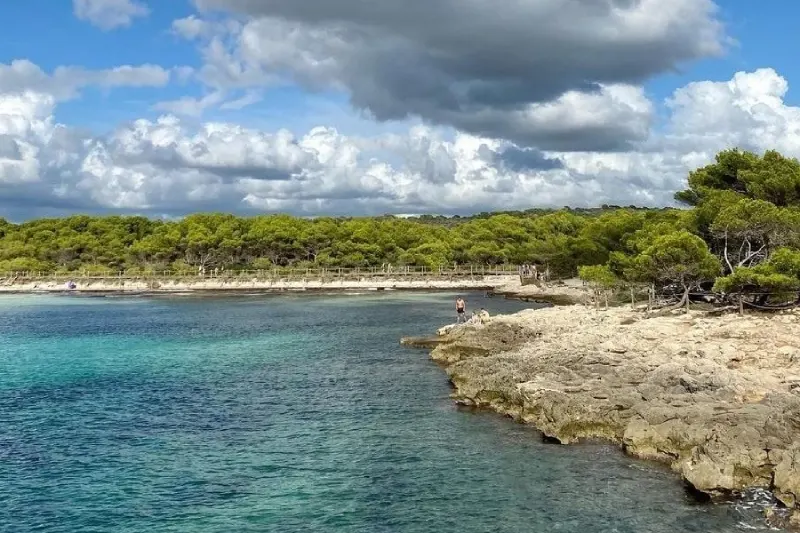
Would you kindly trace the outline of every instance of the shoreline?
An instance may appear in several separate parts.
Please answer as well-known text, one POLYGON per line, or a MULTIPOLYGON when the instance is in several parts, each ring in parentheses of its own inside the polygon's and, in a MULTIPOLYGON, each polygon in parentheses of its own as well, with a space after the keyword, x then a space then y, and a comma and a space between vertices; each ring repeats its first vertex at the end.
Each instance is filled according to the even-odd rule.
POLYGON ((73 289, 66 288, 64 279, 54 280, 46 278, 0 283, 0 294, 48 294, 93 296, 114 295, 148 296, 169 295, 273 294, 331 293, 399 291, 403 292, 486 291, 488 296, 553 305, 570 305, 589 302, 589 293, 578 280, 567 280, 535 285, 522 285, 517 275, 492 275, 452 279, 438 279, 434 277, 425 279, 381 278, 342 279, 333 281, 315 278, 300 280, 275 280, 231 278, 143 278, 113 279, 73 278, 77 286, 73 289))
POLYGON ((591 295, 579 279, 569 279, 551 282, 546 282, 524 285, 517 278, 491 291, 493 295, 526 302, 540 303, 563 306, 590 303, 591 295))
POLYGON ((262 292, 266 294, 277 293, 300 293, 364 291, 376 292, 385 291, 492 291, 497 288, 508 284, 514 276, 484 276, 475 279, 439 280, 368 279, 331 281, 316 280, 294 281, 239 280, 223 279, 137 280, 103 281, 75 279, 76 285, 74 289, 68 289, 62 281, 32 281, 0 285, 0 294, 62 294, 95 295, 107 294, 150 295, 181 294, 187 293, 198 294, 229 294, 262 292))
POLYGON ((710 316, 701 312, 647 318, 640 312, 619 308, 603 311, 581 306, 562 306, 497 316, 482 326, 444 327, 433 337, 404 339, 403 344, 429 350, 431 358, 443 367, 453 387, 452 397, 458 405, 491 410, 537 428, 546 440, 563 444, 590 441, 609 442, 631 457, 663 463, 671 468, 695 495, 712 500, 735 499, 751 489, 768 490, 785 508, 770 511, 767 522, 782 527, 800 527, 800 441, 800 353, 800 312, 740 317, 736 315, 710 316))

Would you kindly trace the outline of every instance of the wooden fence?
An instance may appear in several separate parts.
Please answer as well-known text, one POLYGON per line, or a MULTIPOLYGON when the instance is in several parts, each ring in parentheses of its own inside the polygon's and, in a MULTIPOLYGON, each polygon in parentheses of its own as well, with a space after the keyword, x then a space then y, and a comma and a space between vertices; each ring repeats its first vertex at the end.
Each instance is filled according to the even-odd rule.
POLYGON ((316 279, 360 279, 365 278, 404 279, 408 278, 425 279, 437 278, 454 279, 475 277, 519 275, 519 267, 512 265, 459 265, 454 267, 395 267, 327 268, 304 269, 280 268, 261 270, 230 270, 208 269, 194 272, 165 270, 151 271, 100 271, 50 272, 22 271, 0 272, 0 281, 19 283, 28 280, 47 280, 51 281, 90 280, 94 281, 109 280, 176 279, 271 280, 316 279))

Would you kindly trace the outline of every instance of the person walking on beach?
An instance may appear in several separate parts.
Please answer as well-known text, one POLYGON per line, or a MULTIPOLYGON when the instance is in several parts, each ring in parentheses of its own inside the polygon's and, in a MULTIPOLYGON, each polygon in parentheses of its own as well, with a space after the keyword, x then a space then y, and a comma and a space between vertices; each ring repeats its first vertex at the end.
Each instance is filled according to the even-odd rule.
POLYGON ((465 314, 466 308, 465 300, 460 296, 456 300, 457 323, 461 323, 462 321, 466 322, 467 319, 465 314))

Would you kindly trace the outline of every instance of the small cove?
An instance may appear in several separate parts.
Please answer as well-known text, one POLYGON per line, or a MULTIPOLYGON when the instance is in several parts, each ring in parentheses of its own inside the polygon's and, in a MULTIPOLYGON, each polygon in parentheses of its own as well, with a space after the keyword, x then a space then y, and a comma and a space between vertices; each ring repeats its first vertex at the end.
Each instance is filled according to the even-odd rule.
MULTIPOLYGON (((686 494, 679 480, 657 465, 631 460, 609 445, 558 446, 542 443, 536 431, 493 414, 458 409, 448 398, 450 390, 444 373, 421 352, 398 346, 401 335, 426 334, 452 319, 452 293, 392 293, 359 295, 273 295, 155 298, 62 298, 51 296, 0 296, 0 480, 0 499, 8 504, 0 515, 0 532, 120 532, 159 531, 204 533, 233 531, 458 532, 732 532, 764 528, 754 505, 699 505, 686 494)), ((486 306, 491 313, 516 311, 526 304, 469 293, 468 305, 486 306)))

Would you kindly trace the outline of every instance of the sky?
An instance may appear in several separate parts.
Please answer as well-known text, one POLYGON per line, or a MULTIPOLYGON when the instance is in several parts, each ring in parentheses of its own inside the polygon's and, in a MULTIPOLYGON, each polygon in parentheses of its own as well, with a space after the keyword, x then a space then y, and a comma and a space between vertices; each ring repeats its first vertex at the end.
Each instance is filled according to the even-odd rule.
POLYGON ((81 213, 113 213, 176 217, 199 211, 222 211, 247 215, 278 212, 299 215, 459 214, 539 207, 619 205, 674 206, 673 194, 684 186, 689 171, 712 161, 718 151, 735 147, 760 152, 771 149, 800 157, 800 65, 791 59, 800 39, 791 24, 800 17, 800 2, 772 0, 769 11, 748 0, 372 0, 28 0, 2 2, 0 19, 0 217, 16 220, 81 213))

